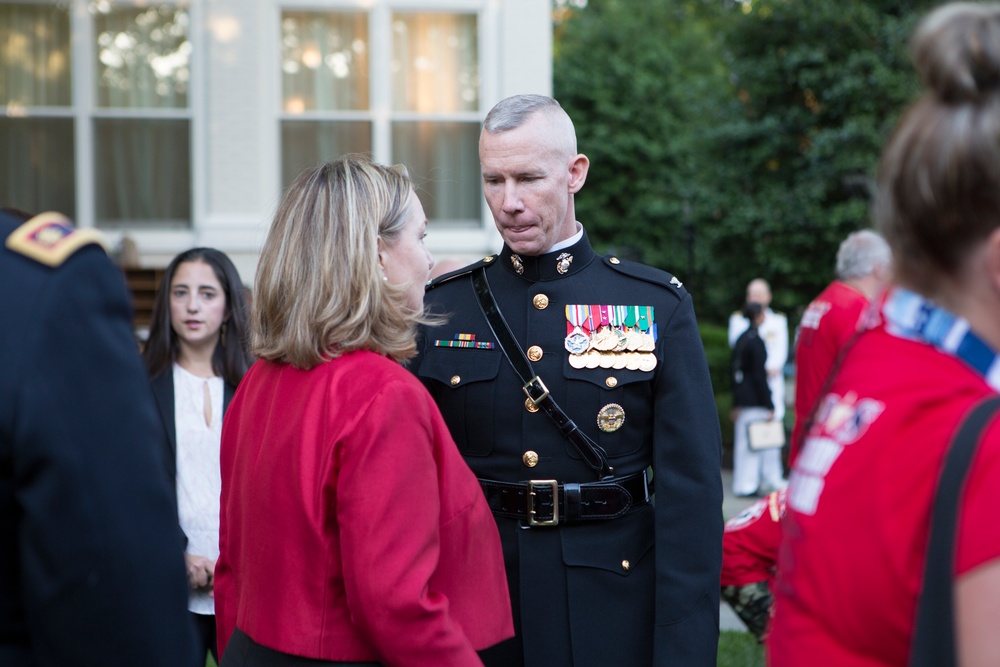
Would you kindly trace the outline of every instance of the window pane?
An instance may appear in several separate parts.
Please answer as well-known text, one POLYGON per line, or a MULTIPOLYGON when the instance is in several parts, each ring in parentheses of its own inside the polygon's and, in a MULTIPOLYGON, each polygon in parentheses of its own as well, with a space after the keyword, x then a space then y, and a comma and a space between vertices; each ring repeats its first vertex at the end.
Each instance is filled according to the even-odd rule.
POLYGON ((400 13, 393 16, 393 58, 391 64, 394 111, 443 112, 478 111, 479 85, 477 33, 477 19, 475 15, 453 14, 416 14, 400 13))
POLYGON ((346 153, 358 153, 370 155, 372 151, 371 136, 371 123, 362 121, 348 122, 286 121, 281 125, 282 139, 282 187, 288 187, 304 169, 315 166, 324 161, 332 160, 346 153))
POLYGON ((94 126, 96 211, 98 225, 112 227, 147 222, 166 227, 190 227, 191 213, 190 125, 188 120, 97 119, 94 126))
POLYGON ((72 119, 48 118, 12 118, 0 116, 0 146, 5 147, 0 153, 0 204, 19 208, 33 214, 51 210, 60 212, 71 218, 76 218, 75 199, 75 174, 74 131, 72 119))
POLYGON ((478 142, 480 127, 477 123, 396 122, 392 129, 392 161, 406 165, 429 220, 479 222, 482 201, 478 155, 478 142))
POLYGON ((282 12, 282 71, 283 109, 291 114, 309 110, 366 110, 369 105, 368 23, 366 13, 334 13, 282 12))
MULTIPOLYGON (((95 11, 94 23, 96 31, 97 75, 97 104, 101 107, 128 108, 188 108, 189 62, 192 48, 188 36, 189 15, 184 8, 174 5, 162 5, 148 8, 118 8, 95 11)), ((100 3, 102 7, 111 7, 110 3, 100 3)))
POLYGON ((0 5, 0 104, 20 106, 71 106, 70 51, 69 11, 50 5, 0 5))

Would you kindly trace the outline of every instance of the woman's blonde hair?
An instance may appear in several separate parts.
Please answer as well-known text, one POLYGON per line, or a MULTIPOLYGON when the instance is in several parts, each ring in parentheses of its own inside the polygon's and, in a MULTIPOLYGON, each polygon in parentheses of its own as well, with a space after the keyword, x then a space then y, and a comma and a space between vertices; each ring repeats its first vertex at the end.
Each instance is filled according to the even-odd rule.
POLYGON ((378 241, 394 246, 406 222, 412 184, 404 168, 379 165, 363 157, 348 155, 303 172, 287 190, 278 208, 260 256, 251 315, 251 347, 257 357, 308 369, 351 350, 368 349, 401 361, 416 354, 415 327, 425 320, 423 313, 408 310, 403 289, 386 283, 378 258, 378 241))

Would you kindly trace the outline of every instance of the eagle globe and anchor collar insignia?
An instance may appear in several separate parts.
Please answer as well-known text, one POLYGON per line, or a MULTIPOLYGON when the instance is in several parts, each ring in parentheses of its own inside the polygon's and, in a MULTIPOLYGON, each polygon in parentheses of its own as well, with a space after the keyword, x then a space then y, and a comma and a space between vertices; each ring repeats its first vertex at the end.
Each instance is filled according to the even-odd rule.
POLYGON ((556 259, 556 269, 559 274, 565 275, 569 270, 574 258, 570 253, 562 252, 556 259))
MULTIPOLYGON (((559 275, 563 275, 567 274, 574 258, 572 254, 565 252, 561 252, 555 259, 555 269, 559 275)), ((514 272, 519 276, 523 276, 525 272, 525 260, 519 255, 515 253, 511 253, 509 259, 514 272)))
POLYGON ((559 280, 570 277, 586 269, 599 257, 590 245, 585 235, 573 245, 539 255, 529 255, 514 252, 506 243, 496 258, 498 267, 522 280, 532 283, 559 280))

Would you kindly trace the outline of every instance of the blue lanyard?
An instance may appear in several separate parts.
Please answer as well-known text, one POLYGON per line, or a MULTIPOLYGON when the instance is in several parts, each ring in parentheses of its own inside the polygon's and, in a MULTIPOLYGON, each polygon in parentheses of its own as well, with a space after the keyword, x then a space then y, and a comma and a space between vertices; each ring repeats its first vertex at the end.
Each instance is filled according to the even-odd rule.
POLYGON ((883 310, 886 321, 886 328, 889 333, 897 336, 930 344, 943 352, 959 358, 979 373, 994 390, 1000 392, 1000 359, 995 351, 973 332, 968 321, 932 303, 916 293, 896 287, 888 297, 883 310))

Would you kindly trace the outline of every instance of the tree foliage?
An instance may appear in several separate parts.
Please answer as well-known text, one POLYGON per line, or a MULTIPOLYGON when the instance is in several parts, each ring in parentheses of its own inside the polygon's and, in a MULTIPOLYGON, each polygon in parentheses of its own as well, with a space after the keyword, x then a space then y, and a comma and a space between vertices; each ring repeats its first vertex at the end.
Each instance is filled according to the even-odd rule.
POLYGON ((577 199, 577 213, 600 248, 626 254, 678 274, 695 294, 701 317, 721 321, 741 301, 746 283, 758 274, 771 280, 776 306, 796 314, 831 279, 837 245, 849 232, 869 225, 868 210, 879 151, 905 105, 918 90, 905 45, 914 23, 934 2, 918 0, 841 0, 835 3, 800 0, 590 0, 585 6, 563 11, 556 32, 554 93, 575 121, 581 150, 592 159, 590 177, 577 199))
POLYGON ((694 246, 690 242, 697 221, 692 209, 696 197, 693 180, 699 135, 692 131, 699 113, 715 113, 711 90, 725 84, 721 62, 714 53, 714 37, 686 3, 657 1, 594 0, 571 14, 556 28, 555 93, 576 124, 580 149, 592 159, 586 189, 576 198, 577 214, 599 246, 626 256, 670 269, 684 278, 694 273, 694 246))

